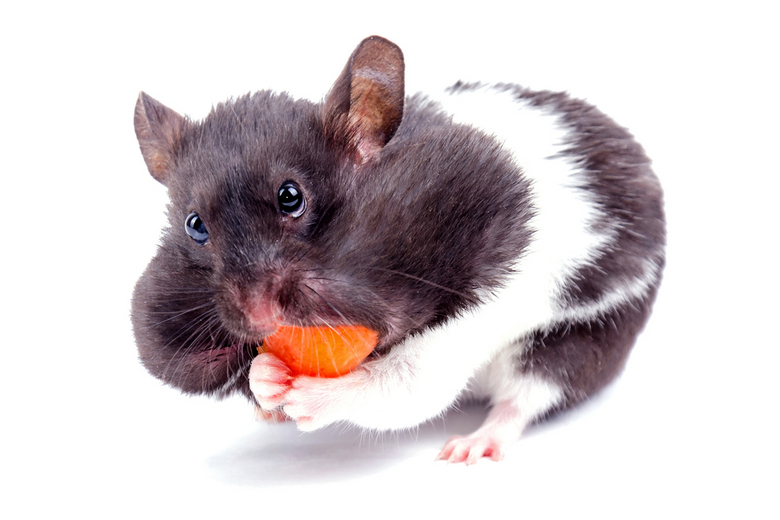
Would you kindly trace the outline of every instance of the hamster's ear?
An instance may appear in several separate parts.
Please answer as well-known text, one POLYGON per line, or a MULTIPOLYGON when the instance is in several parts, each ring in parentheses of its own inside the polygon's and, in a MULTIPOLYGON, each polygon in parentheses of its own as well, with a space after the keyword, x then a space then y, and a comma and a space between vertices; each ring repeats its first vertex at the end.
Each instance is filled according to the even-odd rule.
POLYGON ((134 120, 135 130, 143 157, 152 176, 162 184, 167 185, 168 176, 174 165, 175 155, 178 149, 182 132, 186 121, 184 117, 143 92, 140 92, 135 108, 134 120))
POLYGON ((375 158, 385 145, 393 136, 401 123, 404 107, 404 63, 402 51, 397 45, 379 36, 372 36, 362 41, 355 50, 324 101, 324 118, 328 137, 338 144, 346 147, 355 163, 362 164, 375 158))

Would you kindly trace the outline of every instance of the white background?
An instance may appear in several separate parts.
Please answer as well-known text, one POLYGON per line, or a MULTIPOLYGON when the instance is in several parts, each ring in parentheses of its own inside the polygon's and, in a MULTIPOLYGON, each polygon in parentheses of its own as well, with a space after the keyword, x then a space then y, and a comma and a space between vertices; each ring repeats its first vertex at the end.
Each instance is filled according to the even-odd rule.
POLYGON ((0 517, 31 518, 74 512, 82 518, 192 518, 309 517, 336 512, 345 517, 408 516, 417 511, 525 518, 597 516, 607 518, 778 517, 778 260, 777 256, 778 122, 778 27, 769 2, 442 2, 315 2, 126 3, 70 1, 4 5, 0 11, 0 121, 2 309, 0 517), (512 81, 536 88, 562 89, 596 104, 632 131, 646 148, 665 187, 669 227, 668 270, 654 314, 621 379, 582 408, 529 431, 502 463, 482 462, 472 467, 432 462, 446 437, 476 429, 484 412, 469 408, 414 431, 376 436, 338 427, 300 435, 293 426, 254 423, 251 407, 239 398, 220 402, 184 396, 152 379, 138 363, 129 321, 129 303, 133 284, 154 252, 164 218, 165 190, 147 174, 134 136, 131 113, 141 89, 180 112, 202 118, 214 102, 266 87, 318 100, 325 93, 359 40, 373 33, 393 39, 406 53, 409 92, 463 80, 512 81))

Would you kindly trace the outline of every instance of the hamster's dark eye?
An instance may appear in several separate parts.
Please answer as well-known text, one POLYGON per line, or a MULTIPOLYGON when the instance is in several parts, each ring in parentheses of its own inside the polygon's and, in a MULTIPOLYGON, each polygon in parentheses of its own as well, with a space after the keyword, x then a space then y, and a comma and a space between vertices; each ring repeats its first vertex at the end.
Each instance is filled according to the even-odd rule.
POLYGON ((185 221, 185 229, 188 235, 197 243, 201 245, 205 244, 209 238, 209 234, 201 217, 195 212, 191 212, 187 217, 185 221))
POLYGON ((294 218, 300 217, 306 209, 306 201, 302 191, 296 184, 290 181, 285 181, 280 187, 277 194, 278 201, 281 212, 294 218))

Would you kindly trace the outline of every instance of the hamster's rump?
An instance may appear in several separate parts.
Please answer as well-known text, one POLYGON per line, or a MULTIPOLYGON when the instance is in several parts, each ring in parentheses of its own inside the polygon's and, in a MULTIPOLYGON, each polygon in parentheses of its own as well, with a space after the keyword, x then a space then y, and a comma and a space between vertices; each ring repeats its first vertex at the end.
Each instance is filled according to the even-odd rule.
MULTIPOLYGON (((635 340, 647 320, 665 265, 665 224, 662 190, 644 151, 631 134, 594 107, 562 93, 539 92, 513 85, 457 84, 436 100, 456 120, 499 139, 529 183, 529 196, 533 214, 527 226, 532 237, 494 301, 489 320, 479 325, 480 330, 501 328, 494 320, 508 324, 502 344, 516 343, 512 365, 525 379, 541 379, 555 404, 538 416, 573 405, 603 387, 619 373, 635 340)), ((489 363, 478 378, 486 388, 495 367, 489 363)), ((507 362, 505 357, 498 356, 498 363, 507 362)))

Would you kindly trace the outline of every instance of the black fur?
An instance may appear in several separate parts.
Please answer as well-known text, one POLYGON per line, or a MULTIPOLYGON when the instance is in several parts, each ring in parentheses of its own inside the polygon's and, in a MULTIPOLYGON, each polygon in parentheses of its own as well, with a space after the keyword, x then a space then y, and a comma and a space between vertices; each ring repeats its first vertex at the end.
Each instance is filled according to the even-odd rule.
MULTIPOLYGON (((190 122, 142 93, 136 109, 136 129, 145 159, 153 175, 169 188, 169 223, 161 247, 137 285, 133 300, 133 322, 141 360, 153 375, 187 392, 224 396, 237 390, 253 400, 246 377, 257 348, 267 331, 248 317, 260 307, 260 314, 279 312, 284 322, 301 325, 361 324, 380 332, 380 344, 372 355, 381 356, 404 338, 453 317, 499 287, 532 238, 530 185, 495 140, 469 127, 454 124, 423 96, 412 96, 403 103, 402 58, 391 51, 380 74, 359 75, 373 60, 366 58, 388 50, 381 41, 358 48, 322 105, 264 91, 218 105, 203 122, 190 122), (276 197, 281 183, 293 180, 306 195, 306 211, 297 219, 281 213, 276 197), (210 236, 205 246, 195 243, 184 230, 185 219, 193 210, 203 219, 210 236), (356 83, 362 87, 360 101, 367 109, 356 116, 352 94, 356 83)), ((561 115, 574 137, 565 152, 586 171, 582 187, 600 204, 605 217, 591 225, 615 231, 616 241, 588 266, 580 269, 565 287, 560 306, 573 308, 599 302, 609 290, 644 273, 649 261, 659 271, 644 293, 617 307, 580 320, 557 323, 518 340, 530 347, 517 361, 519 372, 535 372, 563 387, 566 407, 597 391, 618 373, 649 314, 664 262, 664 221, 661 190, 643 151, 629 133, 591 106, 560 93, 535 92, 511 84, 497 87, 561 115)), ((458 84, 452 90, 477 89, 477 84, 458 84)))
POLYGON ((499 147, 472 129, 453 125, 418 98, 408 100, 403 123, 378 160, 359 168, 344 158, 349 153, 326 139, 321 109, 315 105, 265 91, 220 105, 201 123, 186 123, 178 144, 175 165, 168 178, 170 228, 165 231, 161 248, 136 287, 132 316, 142 362, 155 376, 186 391, 225 395, 238 389, 250 397, 245 375, 261 337, 246 324, 240 302, 256 291, 278 299, 286 319, 300 324, 341 323, 362 324, 381 332, 377 356, 409 334, 434 325, 479 300, 484 291, 497 287, 530 236, 524 224, 529 219, 528 188, 499 147), (295 221, 281 215, 275 201, 277 187, 285 180, 296 180, 308 198, 308 210, 295 221), (199 246, 184 231, 184 221, 190 212, 197 211, 211 234, 207 246, 199 246))
MULTIPOLYGON (((581 186, 599 206, 604 217, 591 225, 599 232, 609 229, 615 233, 615 240, 592 263, 578 270, 563 291, 561 307, 574 307, 596 303, 625 281, 645 276, 649 264, 656 271, 645 292, 616 308, 581 321, 567 320, 535 332, 521 341, 530 347, 517 360, 519 372, 533 372, 560 385, 564 390, 564 400, 556 409, 563 409, 573 405, 605 386, 623 369, 630 351, 647 320, 659 286, 665 261, 665 220, 661 187, 650 167, 650 160, 631 134, 593 106, 560 92, 534 91, 515 85, 497 85, 496 90, 510 91, 517 97, 556 114, 568 128, 573 141, 566 143, 565 154, 583 170, 585 182, 581 186)), ((456 92, 481 88, 479 83, 458 83, 450 89, 456 92)))
POLYGON ((645 293, 583 322, 557 324, 551 329, 534 335, 524 363, 535 371, 561 385, 566 399, 557 407, 564 410, 604 387, 623 369, 629 353, 648 318, 658 290, 665 261, 665 220, 661 187, 650 167, 650 160, 631 134, 593 106, 560 93, 538 92, 516 89, 518 96, 534 103, 552 108, 572 130, 573 139, 566 152, 582 167, 586 181, 582 186, 599 205, 603 218, 592 224, 595 228, 608 228, 616 234, 614 241, 590 265, 580 268, 567 286, 563 296, 565 305, 576 306, 599 302, 606 293, 628 280, 647 276, 648 265, 655 272, 645 293))

